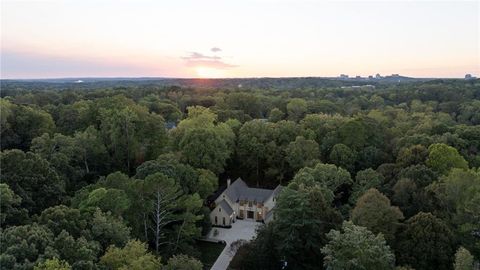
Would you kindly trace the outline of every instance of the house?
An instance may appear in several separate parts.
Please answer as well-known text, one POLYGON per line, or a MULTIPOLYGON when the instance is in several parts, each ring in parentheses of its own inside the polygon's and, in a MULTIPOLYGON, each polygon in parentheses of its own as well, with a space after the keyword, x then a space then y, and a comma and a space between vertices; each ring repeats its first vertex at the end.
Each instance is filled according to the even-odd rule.
POLYGON ((232 183, 230 179, 227 180, 227 187, 222 191, 218 193, 214 199, 213 209, 210 214, 210 219, 213 226, 229 227, 238 219, 242 219, 268 223, 273 219, 273 212, 278 194, 280 193, 282 186, 278 185, 275 189, 271 190, 272 189, 251 188, 240 178, 232 183))

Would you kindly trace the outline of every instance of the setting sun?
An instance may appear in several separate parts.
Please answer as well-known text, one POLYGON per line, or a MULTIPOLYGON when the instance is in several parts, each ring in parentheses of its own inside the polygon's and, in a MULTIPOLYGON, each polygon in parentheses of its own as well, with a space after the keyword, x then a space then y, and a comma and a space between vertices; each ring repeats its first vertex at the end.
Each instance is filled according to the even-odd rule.
POLYGON ((216 68, 205 67, 201 66, 203 67, 197 67, 195 68, 197 76, 201 78, 220 78, 225 77, 225 72, 224 70, 214 69, 216 68))

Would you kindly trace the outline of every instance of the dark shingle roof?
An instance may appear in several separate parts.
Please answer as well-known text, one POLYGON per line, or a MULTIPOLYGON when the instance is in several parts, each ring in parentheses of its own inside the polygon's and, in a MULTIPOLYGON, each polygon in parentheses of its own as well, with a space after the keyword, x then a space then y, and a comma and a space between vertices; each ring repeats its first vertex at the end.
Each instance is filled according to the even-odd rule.
POLYGON ((231 215, 233 212, 233 210, 228 203, 224 200, 222 200, 219 204, 220 207, 229 215, 231 215))
POLYGON ((240 178, 239 178, 231 184, 225 191, 225 194, 229 197, 232 202, 235 202, 239 200, 243 200, 254 201, 263 203, 264 202, 273 195, 277 195, 281 189, 281 185, 277 186, 274 190, 257 188, 252 188, 248 187, 246 183, 240 178))

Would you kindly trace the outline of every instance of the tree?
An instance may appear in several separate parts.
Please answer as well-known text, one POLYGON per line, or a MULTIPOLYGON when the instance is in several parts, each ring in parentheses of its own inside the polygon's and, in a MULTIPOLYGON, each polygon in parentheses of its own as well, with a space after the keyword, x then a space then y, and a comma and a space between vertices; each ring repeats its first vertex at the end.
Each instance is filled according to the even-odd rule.
POLYGON ((393 193, 392 198, 392 202, 396 205, 398 205, 406 217, 411 217, 421 211, 426 211, 430 210, 430 202, 429 198, 427 194, 423 188, 417 186, 413 180, 406 178, 401 179, 395 184, 392 189, 393 193))
POLYGON ((290 166, 295 170, 302 168, 318 159, 320 155, 318 144, 313 140, 308 140, 301 136, 298 136, 295 141, 290 143, 285 149, 286 155, 286 159, 290 166))
POLYGON ((298 189, 302 186, 307 187, 312 187, 318 185, 323 191, 325 200, 330 203, 334 200, 335 196, 340 197, 343 195, 340 191, 339 188, 345 185, 348 185, 352 183, 349 172, 341 168, 331 164, 323 164, 319 163, 314 168, 306 167, 298 171, 289 185, 289 187, 294 189, 298 189))
POLYGON ((205 199, 206 198, 214 192, 218 187, 218 178, 215 174, 208 170, 202 169, 197 169, 198 177, 198 186, 197 190, 200 197, 205 199))
POLYGON ((75 238, 71 236, 68 232, 63 231, 55 237, 54 241, 53 246, 58 253, 60 258, 68 262, 74 269, 89 268, 93 268, 97 259, 98 254, 101 252, 99 243, 95 241, 89 241, 84 237, 75 238))
POLYGON ((232 152, 224 138, 217 132, 213 129, 193 129, 186 132, 180 143, 180 148, 185 162, 197 168, 202 168, 210 170, 216 173, 220 173, 224 171, 224 166, 226 165, 226 161, 232 152))
POLYGON ((288 102, 287 106, 287 110, 288 118, 293 121, 300 121, 308 110, 307 106, 307 102, 303 99, 299 98, 293 98, 288 102))
POLYGON ((364 227, 354 225, 350 222, 344 222, 342 226, 342 231, 332 230, 327 234, 329 241, 321 250, 324 255, 324 266, 328 269, 356 269, 373 270, 394 269, 395 257, 390 248, 386 243, 382 234, 375 235, 364 227))
POLYGON ((119 189, 111 188, 108 189, 104 188, 99 188, 92 191, 85 200, 80 203, 79 207, 80 209, 95 208, 99 208, 105 212, 110 212, 114 215, 120 217, 129 208, 131 204, 130 200, 125 191, 119 189))
POLYGON ((121 246, 125 245, 130 238, 130 228, 125 225, 122 220, 118 218, 113 216, 109 213, 103 213, 100 209, 96 209, 90 222, 90 231, 93 239, 99 242, 104 250, 110 245, 121 246))
POLYGON ((55 124, 50 114, 40 109, 23 105, 16 105, 2 99, 1 105, 2 109, 1 111, 2 115, 1 142, 1 149, 9 149, 16 148, 25 151, 29 149, 32 139, 46 133, 51 133, 55 128, 55 124))
POLYGON ((200 235, 200 230, 194 225, 202 217, 196 215, 201 209, 202 205, 202 201, 198 195, 185 195, 177 182, 161 173, 156 173, 147 177, 143 182, 139 182, 139 186, 144 209, 137 209, 144 226, 144 236, 155 248, 156 252, 159 252, 161 247, 165 246, 175 250, 186 240, 191 240, 196 235, 200 235))
POLYGON ((182 254, 178 255, 175 255, 168 260, 167 265, 163 268, 166 270, 200 270, 204 269, 202 263, 198 260, 182 254))
POLYGON ((474 262, 474 258, 466 248, 460 247, 457 251, 455 255, 455 259, 454 268, 456 270, 473 270, 474 262))
POLYGON ((445 144, 438 143, 430 145, 428 149, 429 153, 428 158, 426 162, 427 166, 428 166, 440 174, 447 174, 451 168, 457 168, 468 169, 468 164, 462 156, 458 153, 457 149, 454 148, 445 144))
POLYGON ((254 175, 257 179, 257 185, 261 175, 261 173, 266 165, 268 156, 266 151, 268 143, 272 142, 273 138, 273 125, 257 120, 245 122, 239 132, 237 149, 238 159, 240 162, 240 166, 246 170, 251 172, 255 172, 254 175))
POLYGON ((107 162, 108 156, 107 150, 105 146, 101 140, 101 136, 98 130, 91 126, 82 132, 76 132, 74 136, 74 143, 79 152, 80 158, 80 162, 86 174, 90 174, 97 175, 102 173, 106 171, 110 166, 109 162, 107 162))
POLYGON ((57 259, 59 258, 54 258, 52 259, 48 259, 41 263, 38 263, 34 268, 34 270, 70 270, 72 269, 70 265, 66 261, 62 260, 57 259))
POLYGON ((88 213, 83 213, 77 209, 68 207, 64 205, 60 205, 51 207, 44 210, 38 218, 38 223, 47 227, 56 235, 60 234, 63 230, 67 232, 74 237, 77 238, 83 235, 88 228, 90 222, 88 213))
POLYGON ((399 264, 410 265, 416 269, 434 270, 450 269, 453 263, 454 249, 455 245, 453 235, 449 228, 443 221, 431 214, 421 212, 406 221, 405 227, 399 236, 396 251, 397 259, 399 264))
POLYGON ((354 224, 365 227, 375 234, 382 233, 388 243, 393 243, 395 238, 395 234, 400 225, 400 221, 403 219, 403 215, 399 208, 390 205, 390 200, 376 189, 370 189, 360 197, 357 202, 355 207, 352 211, 351 215, 351 219, 354 224))
POLYGON ((23 222, 28 218, 28 212, 25 208, 20 207, 22 199, 11 190, 8 185, 4 183, 0 183, 0 223, 2 228, 9 225, 18 225, 23 222))
POLYGON ((359 119, 355 119, 347 122, 341 125, 338 130, 338 136, 341 142, 342 143, 347 146, 352 150, 357 151, 365 147, 367 143, 368 132, 363 122, 359 119))
POLYGON ((0 153, 0 164, 2 164, 0 182, 7 184, 14 193, 21 197, 21 206, 29 211, 30 214, 39 214, 42 210, 51 206, 56 205, 62 201, 65 191, 65 184, 59 177, 56 172, 47 161, 36 154, 29 152, 25 153, 19 150, 7 150, 0 153))
POLYGON ((440 177, 442 178, 427 188, 433 191, 437 199, 442 203, 437 209, 443 216, 447 217, 462 245, 472 252, 476 256, 480 256, 480 241, 478 241, 478 233, 480 230, 480 172, 472 170, 452 169, 448 175, 440 177))
POLYGON ((369 168, 365 170, 358 171, 355 177, 355 181, 352 188, 352 193, 349 199, 350 203, 355 204, 358 198, 368 190, 372 188, 379 188, 384 181, 384 176, 373 169, 369 168))
POLYGON ((287 261, 289 268, 296 269, 318 269, 320 266, 319 258, 323 257, 320 250, 327 240, 325 236, 326 233, 340 224, 341 218, 338 212, 330 207, 330 203, 324 199, 323 191, 317 186, 299 186, 297 190, 287 187, 281 192, 277 200, 275 215, 275 221, 273 222, 275 237, 275 247, 278 253, 278 257, 287 261))
POLYGON ((397 156, 397 163, 401 165, 403 167, 407 167, 412 165, 423 164, 425 161, 428 155, 428 150, 422 145, 413 145, 413 146, 402 148, 397 156))
POLYGON ((58 256, 56 252, 52 247, 54 238, 52 232, 45 227, 34 223, 28 225, 10 227, 4 230, 0 235, 2 245, 0 245, 0 263, 4 269, 32 269, 38 259, 47 258, 58 256))
POLYGON ((284 114, 281 110, 277 108, 274 108, 270 111, 269 116, 269 121, 275 123, 280 121, 284 119, 284 114))
POLYGON ((108 248, 106 253, 100 258, 100 263, 109 269, 122 270, 156 270, 161 267, 160 258, 158 258, 154 255, 148 252, 147 245, 137 240, 130 240, 123 248, 119 248, 113 245, 108 248))
POLYGON ((174 144, 182 153, 183 160, 187 163, 197 168, 209 169, 215 173, 220 173, 224 171, 224 167, 233 150, 235 135, 229 125, 223 123, 215 125, 215 122, 218 116, 208 109, 203 107, 188 107, 189 112, 187 118, 181 121, 173 134, 174 140, 174 144))
POLYGON ((329 160, 334 164, 338 166, 346 169, 351 172, 354 170, 354 166, 356 158, 355 152, 354 152, 347 146, 343 144, 338 144, 334 145, 331 151, 329 156, 329 160))

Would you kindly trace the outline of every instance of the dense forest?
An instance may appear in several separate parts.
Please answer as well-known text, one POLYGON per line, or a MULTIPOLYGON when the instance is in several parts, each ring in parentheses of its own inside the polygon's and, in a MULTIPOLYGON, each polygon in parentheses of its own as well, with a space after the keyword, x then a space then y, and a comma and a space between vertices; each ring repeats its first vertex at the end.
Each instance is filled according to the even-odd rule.
POLYGON ((442 80, 394 82, 363 82, 302 78, 304 79, 192 80, 183 82, 117 81, 83 83, 18 81, 1 81, 1 142, 0 263, 2 269, 203 269, 197 240, 211 230, 206 199, 230 178, 242 177, 251 186, 272 188, 280 184, 284 187, 277 200, 274 221, 260 228, 255 239, 241 247, 230 265, 231 269, 459 269, 473 269, 480 256, 480 80, 442 80))

